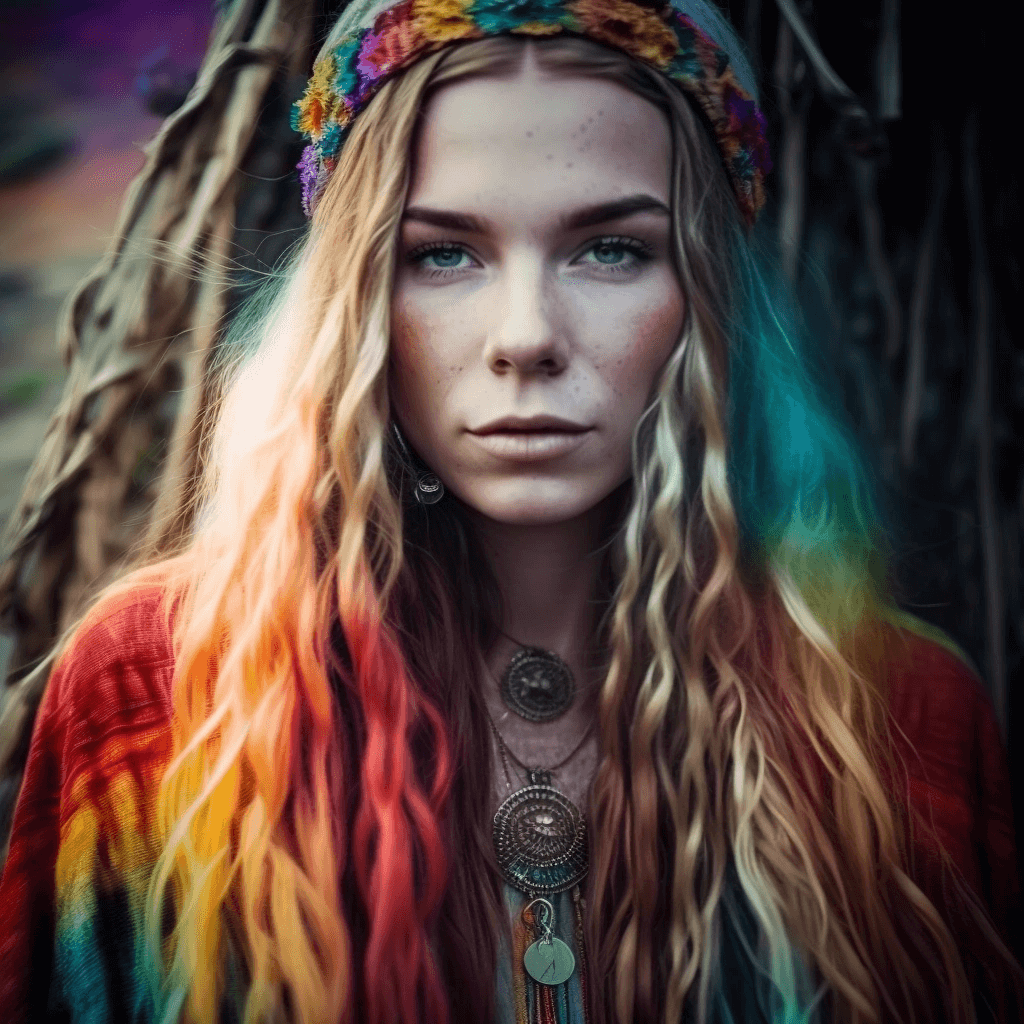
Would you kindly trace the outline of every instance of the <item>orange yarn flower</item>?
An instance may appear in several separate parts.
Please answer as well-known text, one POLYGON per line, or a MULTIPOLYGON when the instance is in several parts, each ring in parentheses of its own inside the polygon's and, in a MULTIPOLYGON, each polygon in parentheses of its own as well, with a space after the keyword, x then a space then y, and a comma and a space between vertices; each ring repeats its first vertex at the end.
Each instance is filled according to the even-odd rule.
POLYGON ((295 124, 298 130, 318 139, 336 104, 336 98, 333 88, 333 79, 335 72, 335 59, 329 55, 316 63, 304 96, 297 104, 298 114, 295 124))
POLYGON ((428 41, 438 44, 481 37, 483 33, 468 13, 474 0, 413 0, 412 12, 415 27, 428 41))
POLYGON ((580 21, 586 35, 615 47, 661 69, 667 68, 676 54, 679 46, 675 32, 657 13, 628 0, 575 0, 566 6, 580 21))

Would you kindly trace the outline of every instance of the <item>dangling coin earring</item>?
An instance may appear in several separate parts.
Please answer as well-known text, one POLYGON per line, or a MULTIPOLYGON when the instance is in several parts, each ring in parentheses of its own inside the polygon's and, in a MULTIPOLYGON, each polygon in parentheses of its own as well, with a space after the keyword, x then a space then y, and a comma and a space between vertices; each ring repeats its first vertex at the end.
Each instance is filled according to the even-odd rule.
MULTIPOLYGON (((436 474, 426 471, 418 474, 414 489, 414 496, 419 503, 425 505, 434 505, 443 498, 445 491, 443 484, 436 474)), ((393 433, 407 463, 415 471, 414 462, 396 421, 392 420, 392 427, 393 433)))

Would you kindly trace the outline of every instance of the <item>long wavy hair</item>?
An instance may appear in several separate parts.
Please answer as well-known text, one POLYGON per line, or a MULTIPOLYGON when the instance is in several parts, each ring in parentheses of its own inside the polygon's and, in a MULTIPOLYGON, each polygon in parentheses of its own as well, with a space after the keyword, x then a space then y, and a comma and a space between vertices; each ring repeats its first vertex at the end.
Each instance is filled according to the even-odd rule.
MULTIPOLYGON (((744 228, 708 130, 675 85, 621 54, 581 39, 487 39, 434 53, 385 86, 357 120, 304 243, 279 282, 236 322, 193 532, 185 547, 118 585, 158 576, 174 594, 173 756, 158 795, 161 852, 148 890, 145 957, 158 1019, 212 1023, 229 997, 242 1021, 481 1021, 493 1018, 495 962, 508 923, 490 839, 491 748, 474 655, 496 638, 501 594, 456 498, 423 511, 408 501, 410 472, 390 443, 388 366, 391 281, 418 114, 432 89, 471 75, 514 76, 528 46, 548 72, 608 78, 656 103, 671 125, 674 250, 687 310, 684 328, 634 433, 633 471, 606 546, 601 636, 608 667, 598 698, 601 758, 591 797, 591 866, 585 902, 595 1022, 730 1020, 726 946, 750 964, 763 1014, 772 1021, 974 1021, 973 973, 947 922, 911 877, 912 823, 894 788, 883 679, 902 618, 888 594, 884 535, 863 464, 812 380, 809 356, 744 228)), ((966 889, 961 894, 990 947, 1012 961, 966 889)))

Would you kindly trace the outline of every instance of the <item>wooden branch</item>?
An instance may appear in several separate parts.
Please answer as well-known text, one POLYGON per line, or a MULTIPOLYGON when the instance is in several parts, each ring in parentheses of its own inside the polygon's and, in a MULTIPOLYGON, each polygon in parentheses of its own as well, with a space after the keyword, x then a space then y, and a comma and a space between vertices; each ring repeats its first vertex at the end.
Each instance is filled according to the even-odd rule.
MULTIPOLYGON (((184 403, 179 412, 161 480, 160 489, 142 544, 141 558, 147 560, 172 553, 189 538, 197 508, 197 489, 206 448, 218 405, 220 383, 213 369, 213 357, 226 309, 226 291, 216 280, 207 281, 197 304, 196 327, 193 332, 193 346, 186 360, 183 387, 184 403)), ((231 247, 234 209, 233 204, 224 206, 219 220, 206 245, 214 259, 226 259, 231 247)))
POLYGON ((978 457, 976 473, 984 581, 988 683, 1004 745, 1008 740, 1008 719, 1009 713, 1005 658, 1005 605, 1000 563, 1003 555, 994 476, 992 404, 992 289, 985 242, 984 211, 978 153, 978 114, 973 109, 967 118, 962 141, 964 199, 969 231, 969 247, 972 265, 974 378, 974 391, 978 457))
POLYGON ((876 61, 877 99, 878 105, 877 116, 881 121, 896 120, 902 116, 901 95, 900 0, 882 0, 882 29, 876 61))
POLYGON ((878 155, 885 147, 885 138, 874 119, 857 96, 845 83, 835 71, 821 49, 810 27, 803 17, 795 0, 776 0, 779 10, 806 55, 812 69, 822 97, 840 116, 840 122, 844 138, 853 150, 865 156, 878 155))
POLYGON ((863 242, 869 270, 882 307, 884 320, 884 353, 887 360, 893 360, 902 347, 902 324, 903 314, 894 278, 885 249, 883 220, 876 193, 877 166, 873 161, 851 153, 849 160, 855 184, 860 216, 863 242))
POLYGON ((760 80, 761 76, 760 60, 761 56, 761 24, 762 0, 747 0, 744 10, 743 35, 756 79, 760 80))
POLYGON ((792 284, 796 285, 803 242, 806 201, 806 141, 809 92, 805 87, 806 64, 795 46, 792 28, 787 21, 780 19, 773 77, 776 85, 782 124, 782 142, 777 179, 780 196, 780 209, 778 223, 779 245, 784 275, 792 284))
POLYGON ((910 321, 908 335, 908 360, 902 408, 900 448, 902 464, 909 469, 914 461, 917 428, 920 420, 925 380, 925 361, 927 342, 927 317, 930 304, 931 287, 949 185, 949 163, 944 146, 935 128, 932 149, 933 154, 929 204, 919 247, 910 307, 910 321))

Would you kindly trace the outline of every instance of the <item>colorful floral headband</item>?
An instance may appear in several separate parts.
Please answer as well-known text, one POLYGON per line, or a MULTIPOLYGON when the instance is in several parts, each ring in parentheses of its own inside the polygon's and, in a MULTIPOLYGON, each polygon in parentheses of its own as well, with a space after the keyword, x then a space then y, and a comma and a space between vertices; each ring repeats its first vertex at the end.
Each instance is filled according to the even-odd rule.
POLYGON ((292 126, 310 140, 299 164, 305 213, 311 217, 333 171, 350 125, 384 81, 428 54, 451 44, 504 34, 548 36, 565 31, 619 49, 677 82, 693 98, 709 122, 745 221, 752 225, 765 200, 764 179, 771 168, 764 117, 748 90, 741 85, 729 56, 699 25, 702 0, 674 0, 675 5, 660 0, 409 0, 361 3, 356 0, 344 13, 334 35, 338 40, 319 57, 302 100, 295 104, 292 126))

